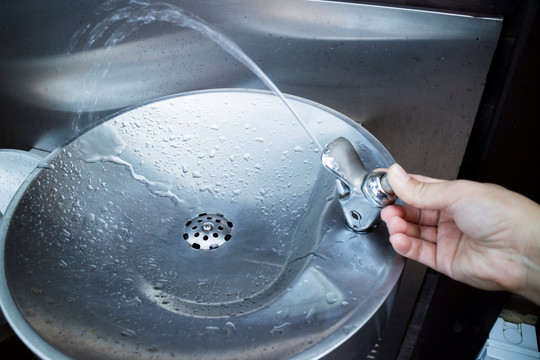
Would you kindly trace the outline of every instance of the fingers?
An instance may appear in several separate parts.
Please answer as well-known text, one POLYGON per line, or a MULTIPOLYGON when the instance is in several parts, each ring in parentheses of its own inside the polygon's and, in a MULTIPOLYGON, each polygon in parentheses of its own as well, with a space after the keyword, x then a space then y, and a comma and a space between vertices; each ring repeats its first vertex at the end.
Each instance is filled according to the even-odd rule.
POLYGON ((434 226, 425 226, 407 222, 403 216, 406 211, 406 207, 396 206, 384 208, 381 213, 381 217, 387 224, 388 229, 390 233, 390 241, 395 251, 401 255, 436 269, 436 250, 437 228, 434 226))
POLYGON ((426 209, 433 209, 438 210, 445 209, 451 203, 452 199, 450 195, 452 191, 452 186, 451 182, 435 179, 417 175, 408 175, 400 165, 394 164, 388 170, 388 179, 389 183, 396 194, 400 198, 405 202, 417 208, 426 209))
POLYGON ((436 244, 412 237, 401 233, 390 235, 390 241, 395 251, 399 254, 408 258, 419 262, 425 265, 437 270, 436 253, 436 244))
POLYGON ((411 206, 406 205, 400 206, 396 205, 392 205, 382 209, 381 216, 383 220, 388 219, 394 216, 402 217, 405 221, 416 224, 423 225, 435 226, 439 221, 440 213, 438 210, 424 210, 416 208, 411 206))
POLYGON ((436 225, 438 216, 436 215, 437 211, 430 211, 429 217, 433 218, 426 221, 422 217, 422 212, 410 207, 392 206, 384 209, 381 213, 381 217, 386 223, 390 234, 394 234, 401 233, 411 237, 422 239, 431 242, 436 242, 437 238, 437 229, 436 225))
POLYGON ((444 211, 453 201, 454 190, 452 182, 416 175, 409 175, 399 164, 394 164, 388 170, 388 182, 398 197, 409 205, 403 206, 390 206, 382 210, 381 217, 387 224, 390 235, 390 242, 397 253, 437 270, 438 225, 441 220, 448 216, 444 211))

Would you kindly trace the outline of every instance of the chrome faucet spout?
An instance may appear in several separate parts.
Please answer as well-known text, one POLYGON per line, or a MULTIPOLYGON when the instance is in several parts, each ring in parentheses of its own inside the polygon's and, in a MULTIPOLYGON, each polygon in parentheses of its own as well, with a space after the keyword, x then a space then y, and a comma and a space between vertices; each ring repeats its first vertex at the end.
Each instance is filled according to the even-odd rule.
POLYGON ((359 192, 360 190, 364 179, 368 174, 356 151, 350 141, 343 137, 340 137, 329 143, 323 151, 322 158, 323 165, 332 172, 349 187, 359 192))
POLYGON ((343 137, 339 137, 328 144, 323 151, 321 160, 324 166, 337 177, 336 184, 339 202, 343 210, 347 224, 353 231, 367 231, 377 225, 380 217, 380 209, 395 202, 397 198, 387 181, 385 172, 368 172, 351 142, 343 137))

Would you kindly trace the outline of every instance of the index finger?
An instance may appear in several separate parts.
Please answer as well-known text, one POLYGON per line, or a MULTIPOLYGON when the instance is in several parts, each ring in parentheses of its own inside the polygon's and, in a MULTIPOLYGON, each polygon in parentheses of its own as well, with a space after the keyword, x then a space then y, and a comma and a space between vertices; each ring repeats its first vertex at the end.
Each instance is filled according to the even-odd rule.
POLYGON ((440 217, 440 213, 438 210, 424 209, 419 209, 409 205, 392 205, 387 207, 382 210, 381 215, 385 218, 396 216, 403 218, 407 222, 415 224, 429 226, 433 226, 437 225, 440 217))

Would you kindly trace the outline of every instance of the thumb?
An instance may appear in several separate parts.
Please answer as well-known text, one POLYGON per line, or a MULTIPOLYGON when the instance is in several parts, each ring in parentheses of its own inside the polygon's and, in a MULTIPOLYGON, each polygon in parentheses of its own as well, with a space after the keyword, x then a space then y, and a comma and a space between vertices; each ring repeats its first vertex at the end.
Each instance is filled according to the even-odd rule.
POLYGON ((421 176, 410 175, 398 164, 393 164, 388 170, 387 178, 390 185, 398 197, 406 203, 417 208, 439 210, 446 208, 450 201, 449 193, 450 182, 421 176))

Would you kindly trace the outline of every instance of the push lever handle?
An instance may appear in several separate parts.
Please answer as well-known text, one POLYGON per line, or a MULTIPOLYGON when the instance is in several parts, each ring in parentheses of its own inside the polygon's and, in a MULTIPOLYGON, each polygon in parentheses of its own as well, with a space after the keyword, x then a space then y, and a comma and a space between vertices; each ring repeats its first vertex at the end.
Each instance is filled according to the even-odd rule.
POLYGON ((366 231, 376 225, 380 215, 380 208, 394 203, 397 198, 389 183, 385 172, 368 172, 362 162, 353 145, 345 137, 339 137, 326 146, 322 154, 322 164, 337 177, 337 184, 338 198, 342 207, 348 226, 357 231, 366 231))

